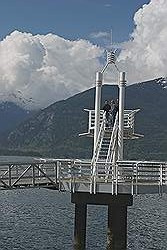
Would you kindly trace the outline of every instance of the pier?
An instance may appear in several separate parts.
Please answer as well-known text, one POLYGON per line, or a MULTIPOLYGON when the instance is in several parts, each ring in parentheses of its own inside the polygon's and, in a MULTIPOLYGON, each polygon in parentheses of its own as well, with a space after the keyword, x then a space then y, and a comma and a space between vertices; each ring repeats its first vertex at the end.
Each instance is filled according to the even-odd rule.
POLYGON ((106 233, 107 237, 106 250, 126 250, 127 240, 127 207, 133 205, 133 195, 144 194, 160 194, 167 193, 167 162, 158 161, 128 160, 124 160, 124 140, 137 139, 144 136, 135 132, 135 117, 140 109, 130 110, 125 110, 124 105, 126 83, 125 72, 118 72, 118 81, 115 85, 119 87, 119 108, 113 126, 108 125, 106 114, 101 108, 101 90, 103 82, 103 75, 105 71, 110 64, 116 67, 113 52, 109 52, 106 64, 103 69, 96 74, 96 85, 95 110, 84 109, 88 114, 88 124, 87 131, 79 135, 82 136, 92 136, 94 142, 92 159, 35 159, 31 162, 0 162, 0 189, 36 188, 42 187, 45 188, 50 188, 61 191, 66 191, 71 193, 71 202, 75 204, 74 241, 74 250, 86 250, 86 233, 87 213, 88 205, 106 205, 108 208, 108 228, 106 233))

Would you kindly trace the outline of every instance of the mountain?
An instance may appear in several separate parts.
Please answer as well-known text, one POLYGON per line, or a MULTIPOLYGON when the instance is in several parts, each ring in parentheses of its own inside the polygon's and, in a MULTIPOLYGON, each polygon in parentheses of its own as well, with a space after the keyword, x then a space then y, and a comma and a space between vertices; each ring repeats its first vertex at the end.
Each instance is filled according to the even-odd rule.
MULTIPOLYGON (((15 154, 20 155, 24 154, 20 150, 17 150, 13 149, 9 150, 6 148, 4 148, 4 144, 6 140, 7 135, 9 132, 9 131, 13 130, 22 122, 31 117, 31 115, 36 113, 36 111, 30 111, 23 108, 19 106, 13 102, 9 102, 5 101, 0 103, 0 147, 0 154, 3 155, 11 155, 15 154)), ((26 153, 24 152, 25 155, 26 154, 31 155, 35 153, 31 151, 31 152, 26 153)))
MULTIPOLYGON (((94 109, 94 89, 90 89, 65 100, 57 102, 38 112, 9 133, 6 142, 6 147, 11 149, 24 150, 31 150, 39 152, 43 156, 61 157, 65 158, 72 157, 91 157, 92 139, 88 138, 79 137, 78 134, 86 131, 87 127, 87 114, 82 110, 85 108, 94 109)), ((152 159, 167 160, 167 117, 166 113, 167 99, 167 90, 160 82, 154 81, 149 81, 147 82, 133 85, 126 87, 126 109, 135 109, 140 108, 141 110, 136 116, 136 132, 145 135, 144 137, 136 140, 131 140, 125 142, 125 157, 129 159, 152 159)), ((102 103, 105 99, 109 100, 118 98, 118 88, 115 86, 103 86, 102 93, 102 103)))
POLYGON ((29 117, 31 117, 30 116, 32 112, 24 109, 12 102, 1 102, 0 105, 0 120, 1 118, 0 127, 0 132, 4 132, 13 129, 22 121, 23 121, 29 117))
POLYGON ((81 132, 86 131, 87 126, 86 122, 87 117, 85 112, 83 112, 84 104, 85 103, 85 107, 89 107, 93 108, 93 94, 94 90, 92 89, 75 96, 64 101, 60 101, 44 109, 39 112, 26 122, 21 123, 17 128, 9 133, 8 137, 7 146, 11 149, 15 148, 23 150, 23 149, 32 150, 37 150, 42 153, 51 156, 55 155, 59 157, 72 157, 73 155, 80 156, 82 150, 83 155, 88 155, 90 150, 87 147, 87 142, 91 140, 78 137, 78 134, 81 132))

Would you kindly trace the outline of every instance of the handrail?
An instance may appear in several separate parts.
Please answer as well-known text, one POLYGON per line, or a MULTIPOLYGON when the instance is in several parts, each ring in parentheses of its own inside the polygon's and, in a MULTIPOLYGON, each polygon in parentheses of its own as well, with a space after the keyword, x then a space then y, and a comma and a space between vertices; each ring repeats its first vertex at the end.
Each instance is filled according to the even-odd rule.
POLYGON ((104 112, 103 117, 102 123, 101 124, 100 129, 97 140, 94 155, 93 153, 92 162, 91 160, 92 165, 96 162, 98 155, 100 146, 101 146, 102 141, 104 133, 104 131, 106 120, 106 112, 104 112))
MULTIPOLYGON (((111 136, 110 143, 107 155, 106 162, 107 165, 105 166, 107 167, 106 171, 106 175, 105 180, 107 180, 109 176, 111 166, 111 162, 114 167, 114 150, 116 146, 117 135, 118 129, 118 114, 117 112, 116 118, 114 124, 113 130, 111 136)), ((114 171, 115 173, 115 170, 114 171)))
POLYGON ((106 162, 106 163, 111 162, 112 156, 111 152, 112 154, 114 147, 114 146, 116 139, 118 128, 118 115, 117 113, 116 118, 114 124, 113 130, 111 135, 110 142, 107 155, 106 162))
POLYGON ((92 158, 91 165, 92 173, 90 189, 90 193, 96 193, 96 169, 97 171, 96 167, 96 163, 98 158, 99 152, 99 150, 101 147, 102 142, 104 134, 104 130, 106 121, 106 112, 104 112, 103 117, 102 124, 101 122, 100 130, 98 136, 96 145, 94 154, 92 158))

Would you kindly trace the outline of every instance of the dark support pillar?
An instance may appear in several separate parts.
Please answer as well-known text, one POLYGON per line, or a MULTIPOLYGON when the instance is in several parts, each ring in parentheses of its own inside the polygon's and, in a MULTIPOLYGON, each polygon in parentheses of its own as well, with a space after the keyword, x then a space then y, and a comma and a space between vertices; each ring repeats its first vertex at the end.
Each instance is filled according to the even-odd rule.
POLYGON ((109 193, 102 193, 92 194, 84 192, 76 192, 71 194, 71 202, 75 204, 75 217, 74 240, 74 250, 85 250, 86 240, 86 225, 87 205, 108 205, 108 222, 107 243, 107 250, 126 250, 127 238, 127 207, 133 205, 133 196, 129 194, 123 194, 113 195, 109 193))
POLYGON ((74 239, 74 249, 77 250, 85 250, 86 242, 86 225, 87 209, 87 205, 84 203, 76 203, 75 206, 75 216, 74 239))
POLYGON ((117 206, 109 205, 108 208, 108 222, 107 241, 107 250, 126 250, 127 242, 127 206, 117 206))

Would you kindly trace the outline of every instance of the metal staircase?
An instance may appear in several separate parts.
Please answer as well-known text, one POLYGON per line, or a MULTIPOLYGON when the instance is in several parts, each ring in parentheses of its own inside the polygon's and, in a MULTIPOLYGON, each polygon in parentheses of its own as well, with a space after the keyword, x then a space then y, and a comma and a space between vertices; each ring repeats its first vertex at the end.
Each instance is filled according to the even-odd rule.
MULTIPOLYGON (((116 163, 120 154, 118 151, 118 143, 120 143, 120 139, 118 138, 120 135, 118 127, 118 114, 117 114, 113 128, 106 126, 106 120, 104 111, 100 110, 99 124, 100 126, 96 142, 94 146, 93 156, 90 163, 90 193, 96 193, 97 183, 103 181, 108 183, 112 183, 113 186, 117 178, 118 180, 117 174, 119 173, 117 170, 117 165, 116 163)), ((140 138, 142 135, 135 133, 135 114, 140 110, 138 109, 134 110, 124 110, 123 117, 123 139, 133 139, 140 138)), ((88 112, 88 128, 87 132, 80 134, 80 136, 84 136, 93 137, 95 129, 95 111, 86 109, 85 111, 88 112)), ((82 165, 81 161, 79 164, 82 165)))
POLYGON ((102 161, 107 163, 112 162, 114 150, 116 145, 117 134, 118 130, 118 116, 116 116, 116 121, 115 119, 114 127, 106 127, 105 116, 101 124, 100 131, 96 147, 92 160, 92 164, 93 163, 101 162, 102 161))
POLYGON ((95 162, 100 162, 102 161, 107 163, 111 163, 113 162, 114 152, 116 147, 116 143, 118 128, 118 119, 116 119, 114 127, 108 128, 109 127, 105 127, 103 135, 103 138, 101 140, 100 147, 98 149, 97 156, 98 154, 97 161, 95 162))
POLYGON ((102 137, 101 147, 99 149, 98 157, 97 161, 105 161, 107 157, 110 144, 111 134, 112 136, 112 130, 113 132, 112 128, 107 128, 109 127, 105 128, 103 138, 102 137))
POLYGON ((106 127, 106 123, 105 114, 104 114, 102 123, 101 124, 100 131, 95 150, 92 160, 91 164, 92 168, 92 191, 95 186, 96 178, 102 178, 106 180, 104 181, 112 180, 114 177, 114 172, 115 174, 114 167, 115 163, 117 159, 116 158, 116 148, 117 144, 118 128, 118 115, 117 115, 115 120, 114 127, 106 127))

